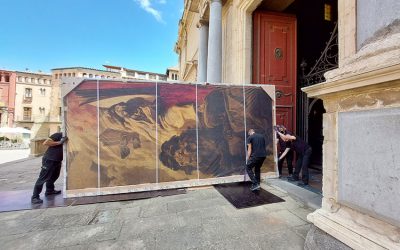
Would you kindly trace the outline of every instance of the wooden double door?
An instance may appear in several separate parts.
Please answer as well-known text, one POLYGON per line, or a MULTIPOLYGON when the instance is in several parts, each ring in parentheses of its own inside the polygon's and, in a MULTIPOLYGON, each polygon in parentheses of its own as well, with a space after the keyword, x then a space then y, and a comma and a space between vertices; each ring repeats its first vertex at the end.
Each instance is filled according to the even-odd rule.
POLYGON ((297 44, 296 37, 296 18, 291 15, 261 11, 255 11, 253 15, 253 69, 252 82, 256 84, 270 84, 276 86, 276 123, 285 125, 288 129, 294 133, 296 132, 296 63, 297 62, 296 49, 297 44))

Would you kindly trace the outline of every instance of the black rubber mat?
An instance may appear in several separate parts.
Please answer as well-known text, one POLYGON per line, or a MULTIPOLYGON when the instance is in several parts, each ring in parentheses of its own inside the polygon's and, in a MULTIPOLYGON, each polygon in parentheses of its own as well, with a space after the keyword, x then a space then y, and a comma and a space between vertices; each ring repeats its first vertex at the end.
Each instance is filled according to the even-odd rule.
POLYGON ((107 202, 120 201, 135 200, 142 199, 151 198, 159 196, 168 196, 182 194, 186 194, 186 189, 170 189, 168 190, 150 191, 110 195, 92 196, 72 198, 68 198, 64 199, 61 195, 50 196, 46 197, 42 193, 41 198, 44 202, 41 204, 31 204, 31 200, 32 190, 10 191, 4 192, 0 192, 0 212, 14 211, 23 210, 38 209, 56 207, 63 207, 89 204, 107 202))
POLYGON ((251 182, 237 182, 239 183, 219 184, 213 186, 234 206, 239 209, 257 206, 274 203, 280 202, 284 202, 283 199, 267 191, 262 189, 258 191, 254 191, 254 192, 250 190, 251 182))

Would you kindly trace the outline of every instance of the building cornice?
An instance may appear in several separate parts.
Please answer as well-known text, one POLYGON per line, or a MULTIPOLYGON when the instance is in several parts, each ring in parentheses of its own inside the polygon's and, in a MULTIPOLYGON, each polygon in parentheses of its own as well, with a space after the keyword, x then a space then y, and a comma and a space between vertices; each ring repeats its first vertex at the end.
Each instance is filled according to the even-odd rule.
POLYGON ((337 80, 325 82, 307 87, 302 88, 302 91, 306 92, 308 96, 314 98, 336 93, 337 92, 349 90, 364 87, 370 86, 376 84, 394 81, 400 81, 400 63, 395 65, 386 67, 365 72, 355 75, 348 76, 337 80))
POLYGON ((41 87, 45 87, 50 88, 53 86, 50 84, 40 84, 32 83, 28 83, 18 82, 17 80, 16 85, 24 85, 28 86, 32 87, 30 86, 41 87))
POLYGON ((71 70, 90 70, 103 72, 112 73, 117 73, 115 72, 104 70, 92 68, 84 67, 77 66, 79 67, 73 67, 57 68, 51 69, 53 73, 53 71, 71 70))
POLYGON ((47 73, 31 72, 15 71, 15 72, 17 76, 26 75, 32 75, 46 77, 50 77, 51 79, 51 74, 47 73))

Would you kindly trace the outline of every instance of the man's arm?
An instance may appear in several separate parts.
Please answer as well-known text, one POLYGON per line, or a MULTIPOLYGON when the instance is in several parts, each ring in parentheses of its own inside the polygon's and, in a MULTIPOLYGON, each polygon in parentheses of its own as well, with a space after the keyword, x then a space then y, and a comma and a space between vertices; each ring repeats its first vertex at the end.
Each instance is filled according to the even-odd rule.
POLYGON ((281 155, 278 160, 279 161, 283 159, 290 150, 290 148, 286 148, 285 150, 281 155))
POLYGON ((251 155, 252 151, 252 145, 251 144, 247 144, 248 146, 247 155, 247 159, 249 159, 251 155))
POLYGON ((296 137, 288 134, 285 135, 279 132, 277 132, 280 137, 285 141, 296 140, 296 137))
POLYGON ((62 137, 60 141, 55 141, 50 138, 47 138, 43 143, 43 145, 51 147, 56 146, 58 146, 64 143, 67 139, 67 137, 62 137))

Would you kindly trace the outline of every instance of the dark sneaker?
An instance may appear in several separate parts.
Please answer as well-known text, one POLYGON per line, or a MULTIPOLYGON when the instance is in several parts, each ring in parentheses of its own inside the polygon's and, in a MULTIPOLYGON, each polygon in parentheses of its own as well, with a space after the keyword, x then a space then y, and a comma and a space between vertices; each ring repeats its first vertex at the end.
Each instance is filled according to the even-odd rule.
POLYGON ((45 196, 54 195, 56 195, 61 194, 61 190, 54 190, 50 191, 46 191, 45 193, 45 196))
POLYGON ((291 182, 295 181, 299 181, 299 178, 298 177, 290 176, 286 179, 289 181, 293 181, 291 182))
POLYGON ((260 190, 261 186, 260 188, 260 184, 252 184, 251 188, 250 186, 251 191, 253 191, 260 190))
POLYGON ((36 198, 31 198, 31 203, 34 204, 42 204, 43 202, 43 200, 38 197, 36 198))
POLYGON ((298 183, 297 185, 301 187, 305 187, 308 186, 308 183, 298 183))

